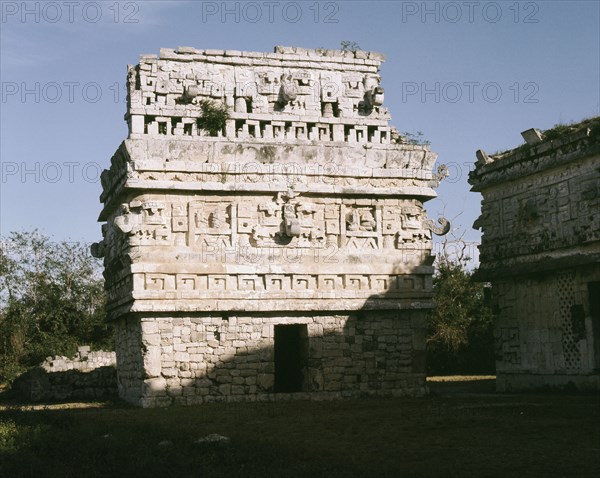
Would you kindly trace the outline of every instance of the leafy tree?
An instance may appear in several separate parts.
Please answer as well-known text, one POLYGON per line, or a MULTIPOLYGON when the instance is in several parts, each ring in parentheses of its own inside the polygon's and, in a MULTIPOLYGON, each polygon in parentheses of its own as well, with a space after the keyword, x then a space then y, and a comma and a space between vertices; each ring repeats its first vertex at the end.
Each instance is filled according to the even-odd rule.
POLYGON ((480 373, 493 373, 495 369, 493 334, 493 313, 486 300, 485 284, 473 281, 473 271, 469 271, 467 266, 470 259, 465 255, 466 245, 459 239, 459 250, 456 255, 448 253, 447 243, 444 244, 444 249, 438 260, 438 267, 433 279, 434 300, 437 307, 428 316, 428 373, 433 374, 480 373))
POLYGON ((104 294, 100 263, 91 256, 86 245, 78 242, 54 242, 37 231, 20 233, 14 232, 0 240, 0 382, 10 380, 28 367, 39 364, 47 355, 72 355, 76 350, 77 345, 89 344, 97 348, 112 347, 112 329, 104 320, 104 294))

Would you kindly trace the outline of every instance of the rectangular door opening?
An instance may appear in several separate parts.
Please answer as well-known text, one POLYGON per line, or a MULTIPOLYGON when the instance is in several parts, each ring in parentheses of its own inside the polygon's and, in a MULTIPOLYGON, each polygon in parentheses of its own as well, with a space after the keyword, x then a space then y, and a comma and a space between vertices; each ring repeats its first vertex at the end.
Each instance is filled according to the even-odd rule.
POLYGON ((291 393, 305 391, 308 360, 308 336, 306 324, 295 324, 291 325, 275 325, 274 330, 274 335, 275 381, 274 386, 275 392, 291 393))

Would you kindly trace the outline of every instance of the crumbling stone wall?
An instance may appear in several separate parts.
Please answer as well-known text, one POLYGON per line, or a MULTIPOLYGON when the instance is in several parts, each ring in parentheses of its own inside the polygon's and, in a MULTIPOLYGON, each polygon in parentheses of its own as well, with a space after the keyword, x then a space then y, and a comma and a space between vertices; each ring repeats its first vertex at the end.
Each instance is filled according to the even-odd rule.
POLYGON ((70 359, 63 356, 48 357, 40 366, 30 370, 16 379, 12 387, 24 399, 31 401, 42 401, 84 399, 104 399, 118 395, 117 394, 116 353, 107 351, 90 351, 90 346, 83 346, 78 348, 76 356, 70 359))
POLYGON ((581 388, 600 388, 600 314, 597 303, 600 291, 600 176, 600 119, 596 118, 571 127, 559 137, 547 140, 535 130, 522 133, 532 143, 490 158, 479 150, 477 168, 469 177, 474 190, 483 193, 482 213, 475 225, 483 230, 478 278, 492 282, 493 303, 497 314, 496 334, 497 384, 499 390, 573 386, 581 388))
POLYGON ((49 373, 73 370, 87 371, 102 367, 109 366, 116 367, 116 352, 112 351, 91 351, 91 347, 87 346, 80 346, 76 355, 70 359, 64 356, 47 357, 45 361, 40 366, 49 373))
POLYGON ((442 218, 438 225, 427 218, 423 204, 431 198, 444 172, 431 173, 437 156, 427 146, 410 144, 390 124, 379 75, 382 54, 279 47, 272 53, 208 50, 181 47, 176 50, 162 49, 159 55, 143 55, 138 65, 128 67, 128 139, 120 146, 102 176, 103 240, 92 247, 93 254, 104 258, 108 317, 115 324, 120 397, 140 406, 283 397, 335 398, 362 394, 421 395, 425 392, 425 312, 431 308, 432 233, 444 234, 450 225, 442 218), (207 104, 230 109, 221 129, 205 130, 207 104), (281 383, 288 367, 298 367, 288 375, 300 377, 289 392, 281 383), (295 356, 284 356, 282 343, 295 350, 295 356))

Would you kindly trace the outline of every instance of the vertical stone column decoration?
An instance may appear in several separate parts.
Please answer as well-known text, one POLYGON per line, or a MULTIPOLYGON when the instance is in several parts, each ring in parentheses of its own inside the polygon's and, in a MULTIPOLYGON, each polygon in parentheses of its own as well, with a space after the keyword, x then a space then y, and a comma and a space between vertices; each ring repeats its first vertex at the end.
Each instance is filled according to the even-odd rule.
POLYGON ((138 65, 128 67, 128 136, 111 159, 111 168, 102 173, 102 241, 93 246, 94 255, 104 257, 108 319, 115 324, 120 395, 131 403, 148 407, 216 401, 303 398, 333 399, 361 395, 421 395, 425 393, 425 313, 431 306, 431 233, 447 233, 448 223, 442 218, 437 225, 426 218, 423 203, 429 199, 443 174, 431 175, 436 155, 425 146, 409 144, 390 124, 378 70, 384 57, 379 53, 276 47, 274 53, 210 50, 181 47, 176 50, 162 49, 159 55, 142 55, 138 65))
POLYGON ((600 388, 600 184, 600 118, 593 118, 571 126, 560 126, 544 133, 534 129, 521 133, 527 144, 491 157, 480 149, 476 166, 468 179, 474 190, 483 194, 482 212, 474 227, 483 229, 478 279, 491 282, 493 302, 497 312, 496 331, 497 388, 502 391, 546 387, 575 387, 586 389, 600 388))

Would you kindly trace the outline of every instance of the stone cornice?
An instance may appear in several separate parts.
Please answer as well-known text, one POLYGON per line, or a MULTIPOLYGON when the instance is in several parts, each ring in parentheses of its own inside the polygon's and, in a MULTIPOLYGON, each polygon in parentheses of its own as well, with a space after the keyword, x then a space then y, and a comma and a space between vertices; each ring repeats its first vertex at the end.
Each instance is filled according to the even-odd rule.
POLYGON ((521 275, 538 274, 545 274, 562 269, 591 264, 596 264, 600 265, 600 242, 584 247, 567 250, 546 252, 541 254, 526 256, 518 256, 507 259, 495 261, 487 261, 481 265, 474 275, 474 279, 478 281, 490 281, 498 279, 513 277, 521 275))
POLYGON ((583 158, 600 154, 600 122, 593 123, 575 132, 553 140, 548 140, 532 146, 527 145, 495 155, 489 156, 489 161, 485 164, 478 162, 474 171, 469 174, 469 182, 472 186, 471 191, 478 192, 497 185, 554 168, 579 160, 583 158))

